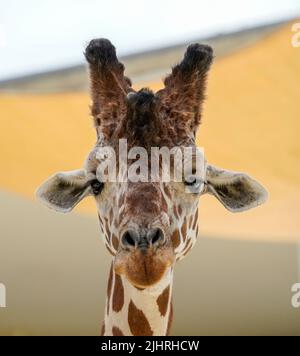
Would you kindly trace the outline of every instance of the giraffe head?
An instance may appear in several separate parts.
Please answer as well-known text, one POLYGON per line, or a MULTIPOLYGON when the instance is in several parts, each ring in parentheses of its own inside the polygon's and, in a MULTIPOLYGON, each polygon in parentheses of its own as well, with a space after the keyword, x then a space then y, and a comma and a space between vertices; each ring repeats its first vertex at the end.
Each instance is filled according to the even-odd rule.
POLYGON ((136 287, 143 288, 155 285, 176 262, 186 256, 195 243, 198 233, 198 205, 200 197, 204 194, 212 194, 229 210, 235 212, 243 211, 257 206, 266 200, 267 194, 264 188, 256 181, 245 174, 219 169, 207 163, 203 156, 200 170, 194 167, 198 150, 195 144, 195 135, 201 120, 201 111, 204 98, 207 75, 213 59, 212 49, 208 46, 196 44, 189 46, 181 63, 175 66, 164 82, 164 89, 156 93, 144 88, 137 92, 132 89, 130 80, 124 76, 124 66, 118 61, 114 46, 107 40, 92 40, 86 50, 85 55, 90 67, 92 106, 92 113, 97 134, 97 143, 88 156, 83 168, 76 171, 59 173, 49 178, 38 190, 38 196, 47 206, 61 212, 69 212, 86 196, 93 195, 97 204, 100 226, 106 247, 114 259, 115 273, 123 275, 136 287), (168 163, 173 169, 168 181, 161 180, 161 175, 166 162, 158 158, 158 179, 150 179, 149 158, 154 147, 161 149, 176 150, 168 163), (191 170, 188 175, 180 173, 183 180, 175 179, 176 166, 174 157, 184 160, 182 153, 186 148, 190 149, 191 170), (104 179, 105 173, 112 169, 116 179, 104 179), (128 159, 124 169, 122 158, 125 154, 128 159), (126 140, 126 146, 121 148, 120 143, 126 140))

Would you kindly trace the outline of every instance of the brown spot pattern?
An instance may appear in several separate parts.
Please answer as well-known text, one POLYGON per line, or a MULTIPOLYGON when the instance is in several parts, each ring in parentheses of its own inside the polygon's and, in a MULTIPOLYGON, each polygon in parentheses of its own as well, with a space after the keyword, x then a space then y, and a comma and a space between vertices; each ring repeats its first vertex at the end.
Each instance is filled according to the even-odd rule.
POLYGON ((178 247, 179 246, 181 241, 180 238, 179 230, 176 229, 173 233, 171 238, 173 246, 174 249, 178 247))
POLYGON ((195 230, 196 226, 197 226, 198 218, 198 208, 197 210, 194 217, 194 221, 192 229, 195 230))
POLYGON ((110 209, 109 216, 110 224, 112 224, 113 220, 113 211, 114 210, 110 209))
POLYGON ((105 324, 103 321, 101 329, 101 336, 104 336, 105 332, 105 324))
POLYGON ((183 224, 181 230, 183 241, 187 240, 186 239, 187 227, 187 223, 186 219, 185 219, 183 224))
POLYGON ((166 200, 163 194, 161 196, 161 209, 166 212, 168 211, 168 205, 166 200))
POLYGON ((130 302, 128 312, 128 321, 131 332, 134 336, 152 336, 153 332, 147 319, 145 315, 142 310, 139 310, 131 300, 130 302))
POLYGON ((192 240, 189 240, 188 244, 187 244, 183 253, 184 256, 186 256, 186 255, 190 250, 192 246, 192 240))
POLYGON ((192 247, 192 243, 184 253, 184 257, 185 256, 188 254, 192 247))
POLYGON ((119 246, 119 241, 115 234, 113 234, 112 239, 112 243, 115 250, 117 251, 119 246))
POLYGON ((191 215, 189 218, 189 223, 188 224, 190 228, 192 228, 194 217, 194 215, 191 215))
POLYGON ((177 219, 179 219, 179 217, 176 205, 173 206, 173 211, 176 218, 177 219))
POLYGON ((105 219, 105 233, 107 241, 109 242, 110 238, 109 240, 110 233, 110 229, 109 226, 108 221, 109 220, 105 219))
POLYGON ((102 232, 103 232, 103 225, 102 220, 99 214, 98 213, 98 218, 100 227, 102 232))
POLYGON ((107 315, 109 312, 109 304, 111 295, 112 287, 113 271, 113 266, 111 263, 111 266, 109 276, 107 290, 107 315))
POLYGON ((182 209, 181 205, 178 205, 178 213, 180 217, 182 213, 182 209))
POLYGON ((170 286, 169 286, 165 288, 165 289, 160 295, 157 299, 157 303, 159 308, 160 314, 163 316, 165 316, 167 311, 169 299, 170 290, 170 286))
POLYGON ((124 336, 123 332, 117 327, 114 326, 112 329, 112 332, 113 336, 124 336))
POLYGON ((119 312, 122 308, 124 304, 124 290, 121 277, 119 275, 115 274, 115 279, 113 296, 112 305, 113 309, 115 312, 119 312))

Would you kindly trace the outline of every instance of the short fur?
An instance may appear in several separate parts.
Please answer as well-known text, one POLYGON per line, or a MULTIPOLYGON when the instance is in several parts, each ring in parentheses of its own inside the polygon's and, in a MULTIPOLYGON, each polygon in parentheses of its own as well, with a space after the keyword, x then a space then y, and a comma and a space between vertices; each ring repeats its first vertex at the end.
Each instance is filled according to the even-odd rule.
POLYGON ((38 197, 49 207, 61 212, 70 212, 86 195, 93 195, 97 204, 100 228, 105 246, 112 257, 112 265, 109 276, 104 322, 102 326, 102 335, 169 335, 173 317, 172 292, 174 266, 176 261, 182 260, 191 250, 196 242, 198 234, 198 203, 201 195, 207 193, 213 194, 227 209, 234 212, 247 210, 263 203, 267 197, 265 189, 256 181, 245 174, 226 171, 205 163, 200 179, 203 183, 199 191, 187 193, 190 188, 191 182, 114 182, 102 183, 96 173, 101 159, 97 155, 107 146, 117 149, 119 139, 124 138, 128 140, 128 149, 132 146, 141 146, 149 150, 152 146, 189 147, 196 151, 195 138, 197 128, 200 123, 208 72, 213 59, 213 52, 209 46, 197 44, 189 46, 181 63, 174 67, 171 74, 165 79, 165 88, 157 93, 145 88, 137 92, 132 89, 130 80, 124 76, 124 67, 117 58, 115 48, 107 39, 91 40, 86 49, 85 54, 90 70, 92 105, 92 113, 98 137, 97 143, 88 156, 83 169, 76 171, 59 173, 49 178, 38 190, 38 197))

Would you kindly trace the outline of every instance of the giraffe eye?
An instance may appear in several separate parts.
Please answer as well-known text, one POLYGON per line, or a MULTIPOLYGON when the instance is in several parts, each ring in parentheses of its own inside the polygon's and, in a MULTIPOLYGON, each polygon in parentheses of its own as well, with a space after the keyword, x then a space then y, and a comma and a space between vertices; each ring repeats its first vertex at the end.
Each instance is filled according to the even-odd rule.
POLYGON ((197 182, 197 181, 196 177, 192 176, 192 177, 187 178, 187 180, 185 180, 185 185, 188 186, 192 186, 196 184, 197 182))
POLYGON ((195 176, 191 176, 187 178, 184 183, 185 183, 185 187, 186 185, 192 193, 198 193, 202 192, 205 185, 205 184, 204 180, 195 176))
POLYGON ((102 183, 97 180, 94 180, 90 182, 90 184, 92 191, 95 196, 99 194, 102 191, 103 187, 103 183, 102 183))

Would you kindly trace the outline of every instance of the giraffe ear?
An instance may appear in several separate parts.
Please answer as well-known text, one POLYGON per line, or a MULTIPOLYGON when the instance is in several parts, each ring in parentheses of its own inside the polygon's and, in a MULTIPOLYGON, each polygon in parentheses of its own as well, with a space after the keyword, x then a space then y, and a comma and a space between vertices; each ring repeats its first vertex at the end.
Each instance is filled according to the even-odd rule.
POLYGON ((74 171, 58 173, 52 176, 41 185, 37 190, 36 195, 40 201, 46 205, 46 206, 59 212, 66 213, 71 211, 83 198, 91 193, 91 188, 84 169, 74 171))
POLYGON ((208 193, 214 195, 230 212, 240 212, 254 208, 266 202, 268 197, 268 193, 264 187, 258 182, 246 174, 219 169, 209 164, 207 168, 206 178, 208 186, 208 193))

